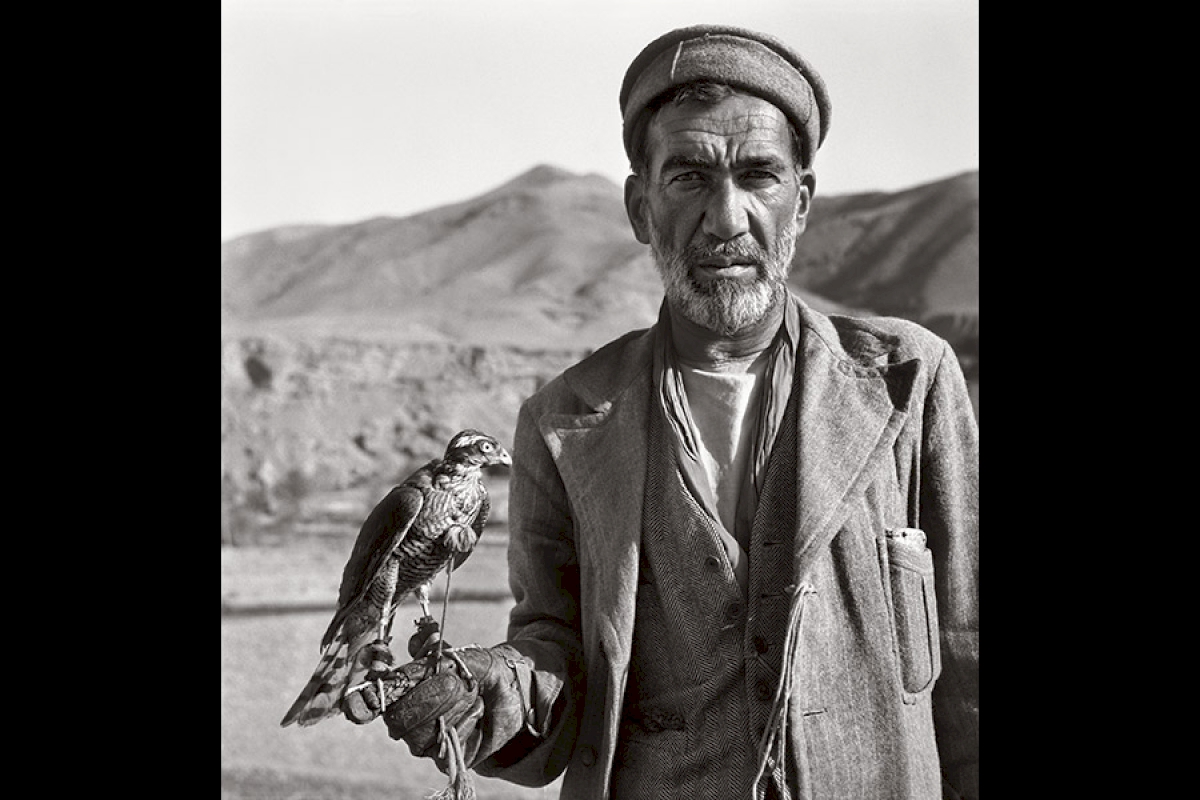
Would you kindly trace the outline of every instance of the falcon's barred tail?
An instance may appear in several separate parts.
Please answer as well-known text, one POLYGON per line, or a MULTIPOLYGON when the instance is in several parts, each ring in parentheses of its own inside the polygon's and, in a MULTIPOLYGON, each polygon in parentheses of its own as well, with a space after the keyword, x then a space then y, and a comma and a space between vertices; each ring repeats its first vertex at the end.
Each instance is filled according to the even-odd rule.
POLYGON ((340 702, 347 685, 352 666, 349 662, 349 643, 339 635, 326 646, 310 680, 279 724, 284 728, 296 721, 302 726, 312 725, 341 711, 340 702))

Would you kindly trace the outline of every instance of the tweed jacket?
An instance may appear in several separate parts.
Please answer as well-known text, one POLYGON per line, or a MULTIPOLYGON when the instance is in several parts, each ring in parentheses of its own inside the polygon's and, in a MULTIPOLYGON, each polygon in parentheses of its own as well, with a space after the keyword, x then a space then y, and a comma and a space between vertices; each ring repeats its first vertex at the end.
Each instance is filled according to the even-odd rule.
MULTIPOLYGON (((860 319, 822 315, 800 302, 801 334, 796 353, 798 438, 793 575, 815 589, 799 644, 786 731, 802 765, 801 794, 805 797, 898 800, 902 798, 977 797, 977 662, 978 430, 959 365, 947 342, 911 322, 889 318, 860 319), (928 548, 911 553, 893 549, 891 532, 914 528, 924 531, 928 548)), ((510 498, 510 583, 515 598, 507 638, 542 670, 566 680, 555 702, 550 730, 535 747, 476 765, 477 771, 525 785, 546 785, 565 771, 562 795, 566 800, 607 799, 630 660, 640 549, 654 327, 629 333, 567 370, 526 401, 517 420, 510 498)))

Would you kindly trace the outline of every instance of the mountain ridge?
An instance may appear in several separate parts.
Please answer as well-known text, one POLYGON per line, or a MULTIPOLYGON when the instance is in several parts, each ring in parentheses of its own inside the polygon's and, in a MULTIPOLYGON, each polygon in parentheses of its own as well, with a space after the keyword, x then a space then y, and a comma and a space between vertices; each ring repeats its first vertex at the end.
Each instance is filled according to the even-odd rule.
MULTIPOLYGON (((300 318, 357 319, 360 333, 367 331, 366 320, 377 320, 381 336, 411 335, 419 339, 448 338, 483 343, 498 341, 524 346, 574 340, 591 346, 652 321, 663 292, 647 247, 634 240, 624 210, 621 188, 600 174, 579 175, 544 163, 472 198, 401 217, 381 216, 343 225, 282 226, 234 238, 222 247, 222 324, 269 326, 300 318)), ((895 192, 872 192, 814 198, 808 229, 799 241, 790 284, 818 310, 858 314, 894 314, 921 322, 947 315, 978 317, 977 215, 978 171, 970 171, 895 192)))

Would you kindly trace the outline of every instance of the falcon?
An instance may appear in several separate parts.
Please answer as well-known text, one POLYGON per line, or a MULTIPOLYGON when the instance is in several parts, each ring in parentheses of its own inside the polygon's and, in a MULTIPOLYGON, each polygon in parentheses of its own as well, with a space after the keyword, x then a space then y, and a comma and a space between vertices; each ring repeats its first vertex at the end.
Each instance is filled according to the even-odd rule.
POLYGON ((371 673, 380 671, 380 659, 392 662, 387 645, 397 604, 409 594, 415 594, 426 620, 431 620, 428 607, 430 587, 436 575, 445 567, 447 577, 468 558, 483 531, 491 507, 481 476, 483 467, 511 464, 511 457, 495 438, 469 428, 452 437, 442 458, 432 460, 391 490, 365 519, 343 572, 337 609, 323 637, 321 658, 310 680, 280 723, 283 728, 295 722, 307 727, 341 712, 342 700, 348 692, 363 686, 371 673))

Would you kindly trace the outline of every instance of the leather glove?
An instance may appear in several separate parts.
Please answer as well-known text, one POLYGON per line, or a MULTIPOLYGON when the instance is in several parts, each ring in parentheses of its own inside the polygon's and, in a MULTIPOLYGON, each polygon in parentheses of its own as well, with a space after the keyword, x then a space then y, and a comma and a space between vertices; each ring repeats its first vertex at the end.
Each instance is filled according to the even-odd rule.
MULTIPOLYGON (((464 763, 470 768, 500 749, 522 730, 541 735, 532 702, 532 664, 509 644, 488 648, 446 648, 436 668, 430 655, 386 673, 382 679, 385 696, 383 716, 391 738, 404 741, 415 756, 432 758, 443 772, 447 771, 450 754, 444 744, 445 726, 453 727, 461 744, 464 763)), ((360 725, 378 717, 380 705, 375 685, 369 684, 348 697, 343 709, 347 717, 360 725)))

